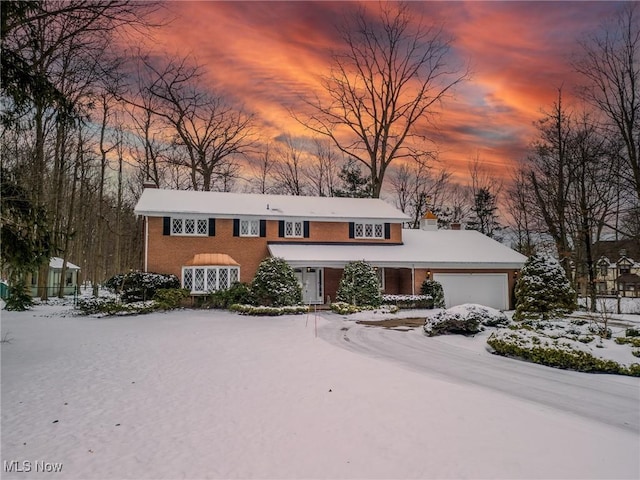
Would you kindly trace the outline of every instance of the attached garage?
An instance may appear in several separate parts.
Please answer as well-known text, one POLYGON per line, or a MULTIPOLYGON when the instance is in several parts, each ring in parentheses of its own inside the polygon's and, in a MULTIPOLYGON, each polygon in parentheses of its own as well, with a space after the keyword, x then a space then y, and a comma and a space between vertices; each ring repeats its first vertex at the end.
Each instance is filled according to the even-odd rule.
POLYGON ((505 273, 434 273, 433 279, 441 283, 444 291, 446 308, 467 303, 474 303, 506 311, 509 307, 509 290, 508 275, 505 273))

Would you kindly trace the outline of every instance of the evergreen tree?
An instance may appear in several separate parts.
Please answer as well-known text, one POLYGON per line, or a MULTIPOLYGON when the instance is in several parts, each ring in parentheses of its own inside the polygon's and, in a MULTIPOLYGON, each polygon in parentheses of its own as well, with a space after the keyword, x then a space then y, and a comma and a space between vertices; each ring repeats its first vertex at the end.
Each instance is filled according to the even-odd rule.
POLYGON ((2 270, 8 274, 10 284, 14 283, 20 278, 24 278, 27 274, 35 272, 41 265, 48 265, 49 259, 54 253, 52 245, 52 233, 46 227, 48 223, 45 208, 34 205, 30 199, 29 192, 18 184, 13 173, 6 169, 0 167, 0 182, 1 186, 0 209, 2 247, 0 251, 0 259, 2 270))
POLYGON ((258 305, 279 307, 284 306, 298 305, 302 303, 302 288, 292 268, 282 258, 270 257, 263 260, 260 264, 251 285, 251 291, 258 305))
POLYGON ((525 264, 516 285, 516 308, 513 318, 517 320, 545 320, 563 316, 572 312, 575 308, 575 293, 563 269, 555 259, 537 254, 530 257, 525 264))
POLYGON ((476 230, 488 236, 493 238, 497 231, 501 230, 497 215, 497 198, 488 188, 480 188, 474 197, 474 201, 471 210, 475 216, 467 225, 467 229, 476 230))
POLYGON ((342 188, 333 190, 333 196, 340 197, 363 198, 368 198, 372 197, 372 189, 370 176, 364 176, 362 173, 360 168, 352 158, 343 166, 338 174, 338 176, 342 183, 342 188))
POLYGON ((354 261, 346 264, 343 273, 337 292, 337 300, 355 305, 368 305, 376 307, 382 303, 382 297, 376 271, 367 263, 363 261, 354 261))
POLYGON ((444 293, 442 285, 438 282, 434 280, 429 279, 425 279, 421 286, 421 294, 431 296, 433 300, 433 308, 445 308, 445 304, 444 293))

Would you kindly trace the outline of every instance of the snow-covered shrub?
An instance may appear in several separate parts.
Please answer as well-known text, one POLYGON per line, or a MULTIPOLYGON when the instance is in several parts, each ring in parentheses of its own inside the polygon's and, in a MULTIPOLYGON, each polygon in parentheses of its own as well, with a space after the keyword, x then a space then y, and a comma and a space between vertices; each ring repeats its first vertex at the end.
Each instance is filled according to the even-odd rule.
POLYGON ((190 293, 189 289, 160 289, 155 292, 153 299, 156 303, 159 309, 168 310, 178 308, 183 302, 183 301, 189 297, 190 293))
POLYGON ((500 355, 520 358, 537 363, 563 369, 568 369, 585 372, 593 372, 616 373, 625 375, 640 376, 640 365, 634 364, 627 366, 621 365, 615 361, 599 358, 593 355, 588 347, 581 343, 564 338, 551 338, 529 329, 521 329, 515 330, 501 329, 492 333, 487 342, 493 349, 495 353, 500 355))
POLYGON ((251 285, 251 291, 257 305, 278 307, 283 306, 297 305, 302 303, 302 289, 300 284, 297 279, 293 270, 282 258, 270 257, 263 260, 260 264, 251 285))
POLYGON ((640 335, 640 329, 638 328, 630 327, 625 330, 625 336, 628 337, 639 337, 640 335))
POLYGON ((402 309, 425 308, 433 308, 433 298, 428 295, 396 295, 386 294, 382 296, 383 305, 384 304, 394 305, 402 309))
POLYGON ((276 316, 288 314, 299 314, 308 312, 308 306, 304 305, 282 306, 279 307, 259 306, 238 304, 234 304, 229 307, 230 311, 235 311, 241 314, 245 315, 268 316, 276 316))
POLYGON ((363 261, 352 261, 345 265, 336 295, 338 302, 345 302, 354 305, 369 305, 375 307, 380 306, 382 302, 382 296, 380 290, 377 274, 371 265, 363 261))
POLYGON ((76 308, 86 315, 133 315, 150 313, 160 308, 154 300, 149 301, 122 303, 118 302, 116 298, 110 297, 97 297, 95 298, 88 298, 79 300, 76 308))
POLYGON ((122 301, 127 302, 143 301, 152 299, 157 290, 162 289, 175 289, 180 288, 180 282, 176 275, 134 271, 129 273, 115 275, 106 281, 104 285, 107 289, 114 293, 121 294, 122 301))
POLYGON ((563 316, 572 312, 575 307, 575 292, 571 286, 562 267, 555 259, 536 254, 530 257, 525 264, 516 285, 515 293, 516 299, 516 307, 513 319, 518 320, 544 320, 563 316))
POLYGON ((484 326, 503 326, 508 325, 509 321, 505 314, 497 310, 492 308, 474 304, 463 304, 465 305, 456 306, 438 313, 432 317, 426 319, 424 327, 424 331, 427 335, 432 336, 447 334, 453 334, 472 335, 484 330, 484 326))
POLYGON ((444 308, 445 304, 444 293, 442 285, 438 282, 434 280, 429 279, 425 279, 421 286, 421 294, 432 298, 433 308, 444 308))

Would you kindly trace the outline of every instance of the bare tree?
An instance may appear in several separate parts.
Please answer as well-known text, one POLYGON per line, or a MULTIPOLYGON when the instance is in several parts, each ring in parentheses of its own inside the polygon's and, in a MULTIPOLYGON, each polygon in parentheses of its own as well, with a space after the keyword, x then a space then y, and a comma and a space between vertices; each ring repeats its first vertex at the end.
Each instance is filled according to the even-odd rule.
POLYGON ((186 164, 191 176, 191 187, 195 190, 211 190, 217 175, 226 171, 224 163, 229 161, 235 156, 245 153, 254 142, 253 116, 235 108, 222 96, 211 94, 198 84, 198 79, 201 74, 201 68, 190 66, 184 58, 181 62, 170 61, 164 69, 157 68, 149 61, 145 61, 147 67, 154 75, 154 82, 148 87, 150 93, 160 101, 159 109, 154 105, 144 108, 154 108, 153 113, 159 116, 173 129, 175 144, 182 147, 186 152, 186 164))
POLYGON ((299 141, 295 139, 288 133, 277 146, 274 153, 276 160, 274 167, 274 176, 278 193, 282 193, 292 195, 306 195, 308 190, 304 173, 304 153, 299 141))
POLYGON ((313 155, 306 163, 303 169, 304 174, 308 182, 311 194, 319 196, 331 196, 337 186, 339 167, 341 163, 336 153, 328 139, 313 138, 313 155))
POLYGON ((445 194, 451 174, 445 170, 441 170, 434 175, 423 161, 409 165, 404 163, 390 172, 390 182, 395 198, 395 202, 399 209, 411 216, 410 228, 418 228, 421 220, 429 209, 436 214, 442 212, 445 194))
POLYGON ((307 102, 314 112, 307 121, 299 120, 314 132, 328 138, 348 157, 359 161, 368 169, 372 184, 372 197, 379 197, 387 169, 394 160, 424 158, 424 124, 432 119, 435 110, 453 87, 467 78, 468 73, 447 64, 450 44, 441 26, 429 26, 417 21, 406 3, 385 3, 380 5, 380 13, 375 22, 362 6, 350 22, 339 29, 345 47, 344 51, 334 54, 331 72, 322 79, 323 90, 329 100, 319 97, 307 102))
POLYGON ((636 198, 640 204, 640 20, 640 10, 636 3, 628 3, 612 22, 605 25, 600 31, 589 36, 581 42, 582 53, 579 59, 574 62, 575 69, 582 74, 587 82, 579 91, 583 98, 605 115, 612 130, 623 139, 625 147, 625 159, 629 170, 622 169, 619 173, 636 193, 636 198))
POLYGON ((264 146, 264 149, 252 163, 251 168, 253 174, 251 180, 253 191, 257 191, 257 193, 266 194, 272 192, 272 178, 275 162, 272 145, 269 143, 264 146))
POLYGON ((571 247, 567 215, 569 203, 569 196, 571 189, 573 164, 570 150, 572 130, 571 115, 562 104, 562 91, 559 90, 558 99, 553 106, 551 112, 547 113, 544 118, 537 123, 538 137, 532 144, 532 154, 528 157, 527 178, 531 184, 538 212, 543 221, 548 232, 554 240, 560 262, 569 278, 571 278, 571 247))

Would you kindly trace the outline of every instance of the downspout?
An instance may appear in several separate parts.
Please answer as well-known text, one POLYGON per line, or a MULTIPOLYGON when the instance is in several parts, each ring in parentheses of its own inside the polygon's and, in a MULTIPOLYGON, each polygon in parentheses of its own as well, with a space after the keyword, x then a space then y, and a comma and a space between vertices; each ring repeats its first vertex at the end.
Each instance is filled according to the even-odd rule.
POLYGON ((145 229, 144 235, 145 239, 144 252, 144 271, 148 273, 148 218, 146 215, 144 218, 144 231, 145 229))

